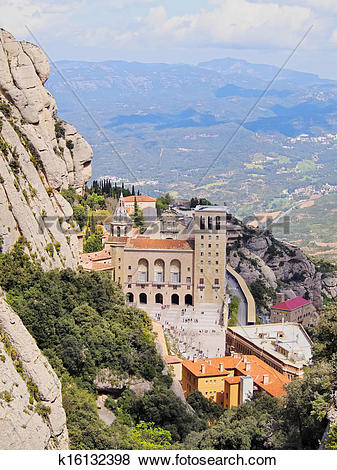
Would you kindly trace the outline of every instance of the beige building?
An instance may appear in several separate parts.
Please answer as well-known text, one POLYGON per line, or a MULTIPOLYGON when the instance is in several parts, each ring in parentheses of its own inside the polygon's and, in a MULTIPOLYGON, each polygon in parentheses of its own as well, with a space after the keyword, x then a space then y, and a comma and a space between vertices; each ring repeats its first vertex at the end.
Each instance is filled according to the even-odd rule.
POLYGON ((146 209, 150 208, 155 210, 156 208, 156 199, 152 197, 148 196, 126 196, 128 197, 124 197, 124 201, 125 207, 129 214, 132 214, 134 211, 134 202, 136 198, 138 208, 146 212, 146 209))
POLYGON ((226 337, 226 354, 232 354, 236 353, 256 356, 291 380, 296 377, 301 377, 304 373, 303 368, 311 364, 312 350, 312 342, 300 323, 271 323, 269 324, 241 326, 227 328, 226 337))
POLYGON ((311 301, 305 299, 301 297, 295 297, 289 300, 285 300, 271 307, 271 314, 270 321, 273 323, 279 323, 283 321, 288 322, 294 322, 301 323, 305 327, 312 327, 317 317, 315 309, 311 301))
MULTIPOLYGON (((121 285, 129 301, 139 306, 150 305, 150 306, 163 305, 195 306, 201 309, 210 305, 215 306, 223 306, 225 298, 226 246, 226 208, 215 206, 196 206, 194 217, 184 235, 185 239, 172 239, 170 230, 166 231, 166 238, 162 238, 163 230, 159 231, 157 238, 143 237, 132 238, 132 223, 122 197, 111 225, 111 232, 112 236, 109 240, 111 251, 114 280, 121 285)), ((175 226, 171 220, 171 226, 175 226)))

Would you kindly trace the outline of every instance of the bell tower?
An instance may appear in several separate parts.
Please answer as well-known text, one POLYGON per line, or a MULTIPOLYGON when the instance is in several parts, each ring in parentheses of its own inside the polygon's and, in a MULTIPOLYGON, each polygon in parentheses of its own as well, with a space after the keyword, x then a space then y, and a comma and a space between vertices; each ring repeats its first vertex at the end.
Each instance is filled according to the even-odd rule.
POLYGON ((198 206, 195 208, 194 223, 194 237, 195 241, 194 262, 194 297, 195 305, 200 304, 223 304, 226 291, 226 214, 227 208, 224 206, 198 206))
POLYGON ((126 209, 124 199, 122 195, 119 199, 111 224, 111 235, 115 237, 130 237, 133 224, 133 222, 126 209))

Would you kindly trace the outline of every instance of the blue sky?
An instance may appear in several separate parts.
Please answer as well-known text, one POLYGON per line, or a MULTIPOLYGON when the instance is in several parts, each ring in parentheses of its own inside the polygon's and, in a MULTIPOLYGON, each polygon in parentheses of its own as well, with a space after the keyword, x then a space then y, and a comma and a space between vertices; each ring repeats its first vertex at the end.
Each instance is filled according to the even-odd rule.
POLYGON ((242 58, 252 62, 280 65, 310 26, 315 26, 309 36, 289 64, 289 68, 316 73, 324 77, 337 79, 337 0, 141 0, 0 0, 0 26, 12 32, 17 38, 33 41, 25 27, 27 25, 53 60, 69 59, 78 60, 126 60, 198 63, 200 61, 224 57, 242 58))

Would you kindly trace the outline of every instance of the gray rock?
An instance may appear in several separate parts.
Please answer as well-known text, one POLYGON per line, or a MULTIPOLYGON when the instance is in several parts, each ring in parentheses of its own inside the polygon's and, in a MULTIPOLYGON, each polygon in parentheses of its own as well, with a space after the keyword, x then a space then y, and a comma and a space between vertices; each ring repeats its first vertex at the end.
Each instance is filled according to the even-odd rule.
POLYGON ((11 108, 11 117, 0 111, 0 118, 2 123, 1 136, 7 147, 7 156, 0 151, 0 174, 4 182, 0 184, 0 231, 4 236, 7 251, 22 234, 30 244, 31 252, 36 254, 45 269, 57 267, 76 267, 78 262, 77 239, 75 233, 68 233, 69 225, 65 223, 60 230, 59 220, 71 218, 72 210, 61 194, 61 190, 73 186, 80 194, 91 175, 92 150, 85 140, 78 133, 74 127, 64 122, 61 123, 65 131, 65 139, 56 139, 55 128, 57 108, 53 98, 43 85, 49 76, 49 66, 47 58, 40 48, 30 43, 18 41, 9 33, 0 28, 0 98, 3 103, 11 108), (15 174, 9 164, 13 156, 15 150, 19 167, 15 174), (45 248, 50 244, 55 247, 53 256, 49 255, 45 248), (71 152, 66 146, 66 140, 71 140, 74 146, 71 152))
POLYGON ((65 449, 69 446, 65 412, 62 406, 61 384, 45 357, 40 352, 35 342, 24 326, 21 320, 6 303, 1 297, 0 299, 0 433, 1 437, 0 444, 0 449, 30 449, 39 450, 48 448, 65 449), (41 400, 40 404, 31 398, 27 385, 28 378, 36 384, 41 400), (38 408, 42 405, 50 409, 47 420, 38 413, 38 408), (16 368, 13 359, 14 355, 18 355, 18 359, 22 364, 23 374, 16 368), (11 355, 8 350, 8 341, 10 343, 11 355))

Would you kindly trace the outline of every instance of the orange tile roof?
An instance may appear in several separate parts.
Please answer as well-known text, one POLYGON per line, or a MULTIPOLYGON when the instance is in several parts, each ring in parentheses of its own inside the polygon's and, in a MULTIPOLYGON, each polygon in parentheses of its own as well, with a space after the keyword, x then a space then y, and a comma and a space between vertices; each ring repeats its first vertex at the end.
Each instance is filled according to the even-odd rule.
MULTIPOLYGON (((221 373, 218 366, 214 360, 219 358, 213 358, 211 359, 199 359, 195 362, 192 360, 186 360, 182 362, 183 366, 187 368, 192 374, 198 377, 215 376, 224 376, 228 375, 228 371, 226 369, 224 364, 224 369, 221 373), (205 365, 205 371, 203 374, 201 371, 201 365, 205 365), (211 364, 208 362, 211 361, 211 364)), ((221 358, 224 359, 226 358, 221 358)))
POLYGON ((156 250, 160 249, 165 250, 193 250, 193 242, 188 240, 159 239, 141 238, 131 238, 127 240, 126 248, 144 249, 151 250, 156 250))
POLYGON ((176 356, 172 355, 168 355, 164 357, 165 361, 167 364, 171 364, 182 363, 183 361, 179 358, 176 356))
POLYGON ((226 377, 224 378, 225 382, 229 383, 230 384, 235 384, 240 383, 241 379, 241 376, 236 376, 232 377, 226 377))
POLYGON ((148 196, 144 195, 146 196, 139 195, 141 196, 130 196, 124 197, 124 202, 130 203, 128 202, 134 202, 135 197, 137 202, 156 202, 156 198, 155 198, 148 196))
POLYGON ((110 263, 106 263, 92 262, 90 271, 101 271, 112 270, 113 268, 112 264, 110 263))
POLYGON ((236 375, 248 375, 252 377, 255 385, 269 394, 273 396, 281 396, 285 391, 284 386, 291 381, 267 364, 259 358, 253 355, 240 355, 236 358, 229 356, 206 359, 198 359, 196 363, 191 360, 183 361, 183 366, 187 368, 192 374, 198 377, 215 376, 223 376, 228 375, 228 370, 233 369, 236 375), (268 375, 269 383, 263 384, 263 375, 268 375), (247 372, 245 368, 245 362, 250 363, 250 368, 247 372), (201 373, 201 364, 205 364, 205 372, 201 373), (222 363, 224 371, 220 372, 219 363, 222 363), (208 364, 210 360, 212 364, 208 364))
POLYGON ((84 253, 80 255, 80 260, 81 262, 96 261, 104 260, 112 258, 111 257, 111 253, 105 250, 101 250, 103 251, 88 253, 84 253))

